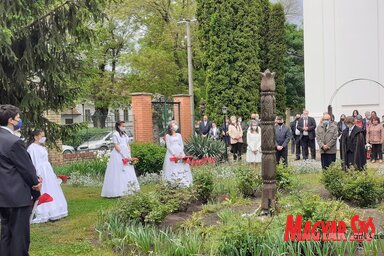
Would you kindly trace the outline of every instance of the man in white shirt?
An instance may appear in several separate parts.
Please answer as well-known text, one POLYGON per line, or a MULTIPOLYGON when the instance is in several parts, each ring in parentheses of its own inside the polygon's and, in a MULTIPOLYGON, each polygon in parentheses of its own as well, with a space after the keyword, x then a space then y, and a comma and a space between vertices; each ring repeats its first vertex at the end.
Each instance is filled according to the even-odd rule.
POLYGON ((299 120, 297 128, 301 133, 300 135, 303 154, 303 158, 304 160, 308 159, 308 148, 310 149, 311 153, 311 157, 314 161, 316 158, 316 152, 315 141, 316 135, 315 130, 317 125, 315 119, 307 115, 309 114, 308 110, 304 110, 303 113, 303 117, 299 120))
POLYGON ((295 161, 296 160, 300 160, 301 150, 300 131, 297 129, 299 121, 301 117, 300 113, 295 116, 295 120, 291 123, 291 130, 293 141, 292 145, 294 150, 293 151, 296 155, 295 161))

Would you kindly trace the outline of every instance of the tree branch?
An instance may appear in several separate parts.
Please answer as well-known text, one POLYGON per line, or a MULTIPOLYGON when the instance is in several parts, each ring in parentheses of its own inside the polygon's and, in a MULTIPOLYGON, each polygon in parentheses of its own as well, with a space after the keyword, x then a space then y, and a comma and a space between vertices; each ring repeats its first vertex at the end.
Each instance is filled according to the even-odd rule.
POLYGON ((75 2, 73 1, 68 0, 66 1, 49 12, 47 13, 35 20, 31 23, 24 27, 24 29, 26 29, 34 26, 46 18, 54 13, 68 4, 70 4, 70 2, 74 2, 73 3, 75 2))

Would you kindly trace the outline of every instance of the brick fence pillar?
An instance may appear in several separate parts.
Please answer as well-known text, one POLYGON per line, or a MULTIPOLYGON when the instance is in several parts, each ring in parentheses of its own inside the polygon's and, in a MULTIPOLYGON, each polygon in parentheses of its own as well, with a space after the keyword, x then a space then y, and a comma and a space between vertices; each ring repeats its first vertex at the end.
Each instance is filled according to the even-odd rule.
POLYGON ((132 110, 134 118, 134 136, 135 142, 153 142, 153 135, 152 112, 152 93, 132 93, 132 110))
POLYGON ((174 106, 175 120, 180 124, 181 130, 181 134, 184 141, 188 139, 192 136, 192 123, 191 117, 192 119, 191 112, 191 99, 190 95, 180 94, 182 95, 175 95, 173 96, 174 100, 174 102, 180 102, 180 113, 181 111, 180 118, 182 120, 178 120, 178 106, 176 105, 174 106))
MULTIPOLYGON (((49 156, 49 160, 53 166, 56 166, 63 165, 64 161, 63 159, 62 146, 62 142, 63 141, 60 140, 56 141, 56 143, 59 148, 59 150, 55 148, 49 148, 48 150, 49 156)), ((50 121, 59 124, 61 124, 61 114, 50 110, 46 112, 45 111, 44 116, 50 121)))

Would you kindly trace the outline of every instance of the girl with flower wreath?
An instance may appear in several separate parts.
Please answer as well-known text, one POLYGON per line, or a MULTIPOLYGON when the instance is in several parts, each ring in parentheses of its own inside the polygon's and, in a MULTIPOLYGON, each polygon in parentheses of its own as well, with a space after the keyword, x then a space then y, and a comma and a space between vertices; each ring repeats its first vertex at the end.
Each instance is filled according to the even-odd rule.
POLYGON ((189 164, 182 161, 182 158, 185 157, 183 140, 181 135, 175 131, 179 130, 176 121, 172 121, 168 126, 168 128, 165 141, 167 149, 164 161, 163 168, 163 180, 170 183, 183 187, 187 187, 192 185, 192 176, 189 164), (175 158, 179 161, 172 161, 171 159, 175 158))

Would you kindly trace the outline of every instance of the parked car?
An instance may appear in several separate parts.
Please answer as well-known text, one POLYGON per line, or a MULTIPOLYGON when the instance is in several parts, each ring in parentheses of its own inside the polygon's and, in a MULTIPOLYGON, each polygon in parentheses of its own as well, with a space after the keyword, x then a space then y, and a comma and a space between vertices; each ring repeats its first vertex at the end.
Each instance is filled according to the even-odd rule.
MULTIPOLYGON (((113 147, 112 136, 113 132, 112 131, 110 132, 104 132, 96 135, 92 137, 87 141, 78 146, 77 150, 80 151, 89 151, 100 150, 105 151, 112 148, 113 147)), ((129 139, 129 143, 133 143, 133 139, 132 132, 128 130, 127 132, 129 139)))
POLYGON ((71 146, 67 145, 62 145, 62 153, 64 154, 68 154, 75 153, 75 148, 71 146))

